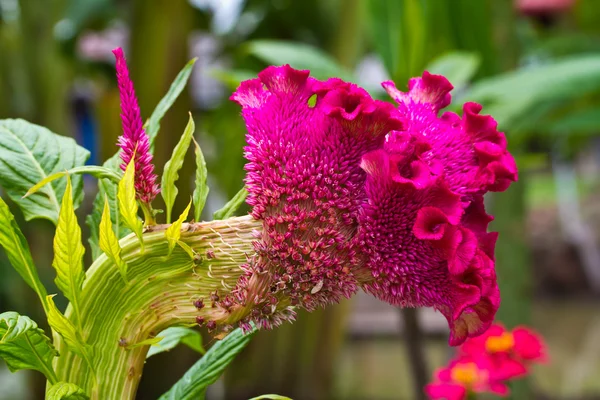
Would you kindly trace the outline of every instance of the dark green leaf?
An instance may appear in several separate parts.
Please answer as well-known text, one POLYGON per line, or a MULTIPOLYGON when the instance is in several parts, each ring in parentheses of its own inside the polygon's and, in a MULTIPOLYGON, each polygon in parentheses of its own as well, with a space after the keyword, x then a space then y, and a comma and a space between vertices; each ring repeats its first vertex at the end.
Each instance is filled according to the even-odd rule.
POLYGON ((160 101, 153 112, 151 116, 144 126, 148 135, 152 152, 154 148, 154 142, 160 128, 160 122, 164 116, 184 89, 190 76, 197 58, 190 60, 179 73, 171 85, 167 93, 160 101))
POLYGON ((207 387, 215 382, 222 374, 226 368, 238 353, 242 351, 252 338, 255 330, 251 333, 243 334, 241 329, 237 328, 222 340, 213 345, 200 360, 196 362, 174 386, 166 393, 161 396, 159 400, 196 400, 201 397, 207 387))
POLYGON ((171 223, 172 208, 178 193, 178 189, 175 184, 179 177, 178 173, 183 165, 184 159, 190 145, 194 133, 195 127, 194 121, 190 112, 188 123, 187 123, 184 133, 181 136, 179 141, 173 150, 171 158, 165 164, 161 181, 161 194, 165 202, 166 210, 167 223, 171 223))
MULTIPOLYGON (((7 120, 0 120, 0 184, 5 190, 9 197, 19 205, 27 221, 36 218, 48 219, 56 225, 59 210, 66 183, 64 180, 55 181, 28 197, 22 197, 30 188, 50 175, 84 165, 89 156, 89 152, 76 144, 73 139, 55 134, 43 127, 29 123, 23 120, 7 120)), ((74 206, 78 206, 83 198, 82 183, 81 177, 73 177, 74 206)))
POLYGON ((29 369, 36 370, 43 373, 50 382, 55 383, 57 379, 52 367, 52 359, 59 355, 52 345, 50 340, 38 326, 35 322, 26 316, 22 316, 15 312, 5 312, 0 315, 0 356, 6 363, 11 372, 23 369, 29 369))

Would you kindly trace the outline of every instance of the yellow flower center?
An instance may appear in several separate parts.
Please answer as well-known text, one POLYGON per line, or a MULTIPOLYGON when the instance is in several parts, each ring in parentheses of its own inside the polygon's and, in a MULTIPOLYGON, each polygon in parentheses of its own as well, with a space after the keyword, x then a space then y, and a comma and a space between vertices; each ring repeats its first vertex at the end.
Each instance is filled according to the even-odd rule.
POLYGON ((508 351, 512 349, 514 345, 514 339, 512 334, 508 332, 504 332, 504 333, 498 336, 490 336, 486 341, 485 346, 487 351, 492 353, 497 352, 503 352, 508 351))
POLYGON ((463 363, 455 365, 451 370, 451 377, 454 382, 460 383, 467 387, 471 386, 478 380, 480 371, 475 363, 471 362, 467 363, 463 363))

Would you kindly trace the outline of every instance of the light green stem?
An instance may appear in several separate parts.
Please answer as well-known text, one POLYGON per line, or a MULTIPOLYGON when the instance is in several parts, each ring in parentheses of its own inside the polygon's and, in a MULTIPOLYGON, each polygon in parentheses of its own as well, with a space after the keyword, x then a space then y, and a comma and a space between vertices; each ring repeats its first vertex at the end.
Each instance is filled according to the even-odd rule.
MULTIPOLYGON (((194 260, 178 245, 169 257, 168 244, 164 234, 167 225, 147 227, 144 236, 144 251, 141 253, 138 239, 133 234, 121 240, 122 258, 128 265, 128 274, 130 281, 126 284, 121 277, 118 268, 104 255, 100 256, 88 270, 81 297, 82 333, 88 345, 92 348, 91 361, 99 381, 95 384, 87 365, 79 356, 70 351, 62 340, 57 340, 55 344, 60 354, 54 365, 59 380, 77 384, 95 399, 133 399, 135 395, 149 346, 132 346, 156 335, 169 326, 195 323, 197 315, 229 324, 246 315, 238 311, 237 315, 225 315, 223 309, 213 309, 209 298, 216 290, 221 297, 232 289, 242 272, 240 266, 247 261, 247 254, 252 253, 253 230, 260 228, 260 223, 249 217, 237 217, 226 220, 182 225, 181 240, 192 248, 197 254, 194 260), (193 304, 196 299, 204 299, 205 307, 199 310, 193 304)), ((73 310, 70 305, 65 313, 68 318, 73 318, 73 310)))

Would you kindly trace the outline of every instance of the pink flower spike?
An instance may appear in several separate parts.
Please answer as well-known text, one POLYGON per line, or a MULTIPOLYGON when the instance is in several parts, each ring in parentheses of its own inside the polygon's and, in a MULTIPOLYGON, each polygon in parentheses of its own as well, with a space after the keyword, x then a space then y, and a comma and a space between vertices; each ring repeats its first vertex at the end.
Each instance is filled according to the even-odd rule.
POLYGON ((135 93, 133 83, 130 78, 124 54, 122 48, 112 50, 116 58, 116 71, 121 103, 121 115, 123 131, 123 135, 119 137, 118 144, 121 149, 120 156, 122 160, 121 169, 124 170, 135 153, 135 185, 137 198, 144 203, 149 204, 161 190, 156 182, 157 177, 154 173, 153 157, 150 151, 149 139, 143 128, 143 124, 137 99, 135 93))

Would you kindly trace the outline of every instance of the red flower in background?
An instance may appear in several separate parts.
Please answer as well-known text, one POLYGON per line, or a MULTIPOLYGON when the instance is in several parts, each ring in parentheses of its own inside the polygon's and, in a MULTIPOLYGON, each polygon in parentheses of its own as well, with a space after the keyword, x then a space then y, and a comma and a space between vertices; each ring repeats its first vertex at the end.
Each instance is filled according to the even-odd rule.
POLYGON ((468 339, 459 349, 458 356, 450 362, 448 366, 435 372, 436 381, 424 387, 426 394, 432 399, 464 400, 470 394, 489 392, 501 396, 506 396, 509 392, 506 382, 523 377, 529 373, 529 367, 534 363, 541 363, 547 360, 543 339, 536 333, 526 327, 518 327, 511 331, 507 330, 500 324, 494 324, 485 333, 478 337, 468 339))

